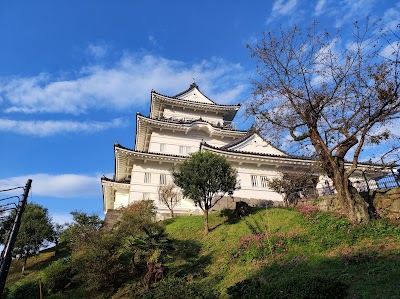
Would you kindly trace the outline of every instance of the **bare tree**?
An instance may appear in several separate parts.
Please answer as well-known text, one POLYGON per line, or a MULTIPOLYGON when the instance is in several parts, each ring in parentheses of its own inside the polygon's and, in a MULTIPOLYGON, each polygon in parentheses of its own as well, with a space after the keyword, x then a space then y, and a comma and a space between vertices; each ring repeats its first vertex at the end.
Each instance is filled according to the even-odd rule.
POLYGON ((338 194, 338 201, 344 213, 354 222, 369 221, 368 205, 359 195, 350 183, 349 178, 358 166, 360 155, 365 145, 371 143, 379 143, 393 137, 390 125, 400 117, 399 82, 399 26, 386 27, 378 21, 373 23, 367 18, 363 24, 355 23, 351 39, 347 40, 338 34, 332 35, 328 31, 319 32, 315 21, 309 28, 302 30, 296 26, 289 30, 282 29, 266 32, 258 45, 249 47, 253 58, 257 59, 257 70, 259 77, 253 80, 253 93, 247 104, 247 114, 256 116, 256 124, 263 133, 268 132, 270 138, 278 142, 289 140, 318 159, 323 170, 332 180, 338 194))
POLYGON ((174 217, 174 209, 177 204, 181 201, 182 197, 181 193, 180 192, 177 188, 175 184, 171 183, 167 183, 169 184, 160 184, 158 188, 159 200, 167 206, 170 211, 171 218, 172 217, 174 217))

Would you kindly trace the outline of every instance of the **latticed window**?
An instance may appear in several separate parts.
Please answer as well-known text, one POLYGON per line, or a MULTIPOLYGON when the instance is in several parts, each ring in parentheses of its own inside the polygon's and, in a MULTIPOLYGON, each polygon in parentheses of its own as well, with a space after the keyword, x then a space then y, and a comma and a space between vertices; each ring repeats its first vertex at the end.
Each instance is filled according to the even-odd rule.
POLYGON ((147 184, 151 183, 151 173, 145 173, 144 178, 144 183, 148 183, 147 184))
POLYGON ((167 183, 167 175, 165 174, 160 174, 160 185, 166 185, 167 183))
POLYGON ((145 192, 144 194, 143 192, 143 196, 142 199, 145 200, 149 200, 150 198, 150 193, 145 192))
POLYGON ((255 175, 251 175, 251 181, 252 187, 258 187, 258 177, 255 175))
POLYGON ((268 178, 266 176, 262 176, 260 177, 261 187, 264 188, 268 188, 268 178))

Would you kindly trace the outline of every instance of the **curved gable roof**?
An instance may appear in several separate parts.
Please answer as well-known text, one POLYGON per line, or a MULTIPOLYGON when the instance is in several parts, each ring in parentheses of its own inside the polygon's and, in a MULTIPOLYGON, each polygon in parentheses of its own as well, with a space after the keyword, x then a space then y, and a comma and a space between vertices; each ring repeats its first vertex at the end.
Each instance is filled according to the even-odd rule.
POLYGON ((266 140, 259 135, 256 129, 252 127, 248 131, 246 135, 226 145, 221 147, 221 149, 226 150, 230 150, 247 152, 251 152, 261 154, 268 154, 284 156, 288 156, 288 154, 276 147, 266 140))

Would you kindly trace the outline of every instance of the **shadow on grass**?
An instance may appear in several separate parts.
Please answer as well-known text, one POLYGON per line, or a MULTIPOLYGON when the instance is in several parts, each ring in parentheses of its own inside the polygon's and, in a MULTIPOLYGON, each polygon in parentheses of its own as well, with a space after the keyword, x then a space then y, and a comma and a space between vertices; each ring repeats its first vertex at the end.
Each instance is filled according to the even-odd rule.
MULTIPOLYGON (((247 216, 250 215, 254 214, 260 210, 260 208, 249 207, 247 211, 246 215, 239 215, 236 210, 228 209, 224 209, 220 211, 219 217, 227 217, 227 218, 224 223, 227 224, 235 224, 239 222, 247 216)), ((219 226, 223 224, 222 223, 218 225, 214 228, 214 229, 219 226)))
POLYGON ((211 263, 211 255, 201 255, 201 243, 197 241, 193 240, 174 240, 174 244, 175 248, 174 257, 173 261, 169 263, 168 268, 169 275, 177 277, 193 278, 196 277, 204 277, 208 275, 205 271, 206 267, 211 263))
POLYGON ((398 278, 400 274, 400 254, 377 255, 366 252, 359 252, 333 257, 315 257, 310 261, 304 256, 294 256, 262 268, 251 276, 228 289, 229 298, 330 298, 400 298, 400 289, 398 285, 398 278))

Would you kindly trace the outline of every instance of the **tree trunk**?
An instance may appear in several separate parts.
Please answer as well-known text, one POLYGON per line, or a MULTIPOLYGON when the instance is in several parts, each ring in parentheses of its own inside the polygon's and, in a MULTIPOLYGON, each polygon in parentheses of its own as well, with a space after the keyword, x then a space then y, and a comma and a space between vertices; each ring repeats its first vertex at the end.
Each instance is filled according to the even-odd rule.
POLYGON ((368 212, 368 205, 366 201, 361 197, 356 189, 352 185, 348 178, 339 170, 334 170, 334 174, 332 178, 335 187, 337 192, 337 198, 340 206, 343 212, 348 216, 350 221, 353 223, 369 222, 370 218, 368 212))
POLYGON ((174 216, 173 208, 172 210, 170 207, 169 211, 170 209, 170 215, 172 219, 174 216))
POLYGON ((25 268, 27 263, 28 255, 28 253, 25 253, 23 267, 22 268, 21 275, 24 275, 25 268))
POLYGON ((203 211, 204 217, 204 234, 207 235, 209 231, 208 215, 208 211, 209 213, 208 209, 204 209, 203 211))

